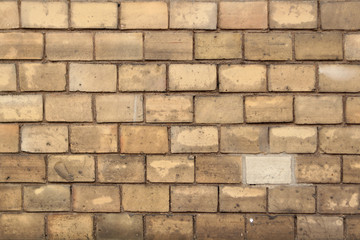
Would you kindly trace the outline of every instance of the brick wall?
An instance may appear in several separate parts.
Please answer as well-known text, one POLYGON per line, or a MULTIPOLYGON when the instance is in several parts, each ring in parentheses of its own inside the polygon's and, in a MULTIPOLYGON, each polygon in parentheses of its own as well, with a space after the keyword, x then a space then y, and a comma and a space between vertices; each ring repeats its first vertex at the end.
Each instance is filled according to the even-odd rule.
POLYGON ((131 239, 162 240, 191 239, 267 239, 271 240, 310 239, 360 239, 360 124, 360 2, 344 0, 192 1, 109 2, 105 1, 19 1, 0 1, 0 239, 64 239, 69 240, 96 239, 102 240, 131 239))

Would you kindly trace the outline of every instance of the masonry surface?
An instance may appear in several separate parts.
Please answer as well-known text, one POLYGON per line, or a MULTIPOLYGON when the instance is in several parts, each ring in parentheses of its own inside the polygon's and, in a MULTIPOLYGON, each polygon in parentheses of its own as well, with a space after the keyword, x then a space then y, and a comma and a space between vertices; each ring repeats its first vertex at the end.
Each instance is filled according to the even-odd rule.
POLYGON ((276 0, 231 1, 227 0, 171 1, 47 1, 19 0, 0 2, 0 240, 97 240, 184 240, 188 239, 239 240, 321 240, 360 239, 360 1, 338 0, 276 0))

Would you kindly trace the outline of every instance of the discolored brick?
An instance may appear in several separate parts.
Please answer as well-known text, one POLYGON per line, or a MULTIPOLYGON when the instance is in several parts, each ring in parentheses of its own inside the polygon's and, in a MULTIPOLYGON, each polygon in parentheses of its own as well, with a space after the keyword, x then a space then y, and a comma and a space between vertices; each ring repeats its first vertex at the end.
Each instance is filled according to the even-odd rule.
POLYGON ((324 127, 319 130, 319 134, 320 150, 326 153, 336 153, 351 154, 355 154, 360 153, 360 128, 356 127, 324 127))
POLYGON ((145 234, 146 239, 152 240, 159 239, 171 239, 178 240, 189 239, 193 239, 193 221, 192 216, 188 215, 157 215, 153 216, 145 216, 145 223, 146 227, 145 234))
POLYGON ((360 35, 358 34, 348 34, 344 36, 344 50, 345 58, 348 60, 360 60, 360 35))
POLYGON ((324 64, 320 64, 319 67, 319 91, 322 92, 360 92, 360 83, 358 80, 358 76, 360 73, 360 66, 356 65, 346 65, 324 64))
POLYGON ((0 124, 0 153, 11 153, 18 152, 19 150, 19 126, 16 124, 0 124))
POLYGON ((359 206, 359 202, 360 188, 355 185, 322 185, 318 187, 317 193, 318 209, 319 213, 340 213, 344 214, 346 213, 351 214, 360 212, 359 206))
POLYGON ((359 239, 360 237, 360 230, 358 226, 360 225, 360 218, 357 216, 347 216, 345 220, 346 225, 345 223, 346 228, 345 231, 346 235, 346 239, 353 240, 359 239))
POLYGON ((19 28, 19 18, 18 3, 15 1, 5 1, 1 3, 0 10, 0 29, 10 29, 19 28))
POLYGON ((347 123, 360 123, 360 97, 348 97, 346 100, 345 118, 347 123))
POLYGON ((25 240, 40 239, 45 239, 45 229, 44 225, 45 225, 44 215, 36 213, 30 213, 12 214, 4 213, 0 215, 0 231, 3 239, 21 239, 25 240))
POLYGON ((2 32, 4 33, 0 33, 0 42, 2 43, 0 46, 0 59, 42 59, 43 55, 43 34, 36 32, 28 32, 24 33, 20 32, 10 32, 6 33, 2 32))
POLYGON ((306 216, 297 216, 297 232, 298 238, 302 240, 321 239, 328 239, 339 240, 343 239, 343 220, 341 217, 333 216, 313 216, 310 215, 306 216))
POLYGON ((360 183, 360 170, 359 172, 360 166, 360 157, 358 156, 343 156, 343 182, 346 183, 360 183))
POLYGON ((0 122, 32 122, 41 121, 43 118, 43 101, 41 95, 0 95, 0 122))
POLYGON ((0 76, 0 91, 16 91, 17 87, 16 75, 16 71, 15 64, 1 64, 0 66, 0 70, 2 74, 0 76))
MULTIPOLYGON (((22 206, 22 198, 21 185, 17 185, 1 184, 0 187, 0 210, 3 211, 17 211, 21 210, 22 206)), ((1 231, 1 226, 0 228, 0 233, 1 231)))
POLYGON ((90 240, 94 240, 93 231, 93 217, 88 214, 57 214, 55 215, 49 215, 47 219, 48 223, 47 228, 48 226, 48 235, 49 239, 54 240, 67 239, 90 240))
POLYGON ((360 3, 356 1, 351 2, 325 2, 320 5, 321 7, 320 12, 321 10, 321 25, 323 29, 338 29, 351 30, 355 30, 359 29, 360 21, 360 16, 357 14, 360 10, 360 3))

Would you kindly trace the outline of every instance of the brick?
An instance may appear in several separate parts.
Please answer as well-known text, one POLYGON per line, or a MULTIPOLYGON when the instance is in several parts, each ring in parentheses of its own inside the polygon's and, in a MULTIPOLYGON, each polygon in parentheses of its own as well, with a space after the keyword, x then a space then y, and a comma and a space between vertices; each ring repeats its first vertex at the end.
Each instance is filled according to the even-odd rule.
POLYGON ((145 99, 146 111, 146 122, 193 122, 193 96, 168 95, 147 95, 145 99))
POLYGON ((343 119, 343 107, 342 96, 321 95, 323 96, 295 96, 295 123, 300 124, 332 124, 341 123, 343 119))
POLYGON ((264 152, 267 148, 267 136, 268 136, 266 127, 252 126, 221 126, 220 149, 221 153, 259 153, 264 152))
MULTIPOLYGON (((17 87, 16 76, 16 71, 15 64, 1 64, 0 66, 0 70, 2 74, 0 76, 0 91, 16 91, 17 87)), ((1 12, 0 15, 1 17, 1 12)))
POLYGON ((120 23, 121 29, 168 29, 168 8, 166 2, 155 1, 153 2, 122 2, 120 9, 120 23))
POLYGON ((48 235, 49 239, 53 240, 68 239, 85 239, 92 240, 94 239, 93 234, 93 219, 91 215, 85 214, 57 214, 55 215, 48 215, 47 219, 48 223, 47 227, 48 229, 48 235))
POLYGON ((91 95, 75 94, 72 95, 66 94, 62 95, 46 95, 45 104, 45 119, 50 122, 92 122, 93 118, 92 113, 92 102, 91 95))
POLYGON ((146 227, 145 234, 146 239, 152 240, 159 239, 170 239, 174 240, 193 239, 193 221, 192 216, 188 215, 158 215, 154 216, 145 216, 145 223, 146 227))
POLYGON ((133 126, 127 125, 129 126, 120 126, 120 148, 122 153, 164 153, 168 152, 168 136, 167 127, 159 126, 133 126))
POLYGON ((71 138, 70 145, 71 151, 77 153, 95 153, 118 152, 117 141, 118 135, 118 130, 117 125, 113 124, 110 125, 90 125, 74 126, 70 126, 70 140, 71 138))
POLYGON ((17 185, 1 184, 0 187, 0 210, 3 211, 20 211, 22 207, 22 200, 21 185, 17 185))
POLYGON ((243 116, 243 97, 236 95, 222 95, 218 96, 203 96, 195 97, 195 122, 198 123, 241 123, 244 121, 243 116))
POLYGON ((147 181, 152 182, 186 182, 190 183, 194 182, 194 157, 192 156, 181 155, 161 156, 157 156, 147 156, 147 181))
POLYGON ((355 1, 353 2, 334 2, 322 3, 320 11, 321 11, 321 24, 323 29, 338 29, 351 30, 355 30, 359 29, 360 23, 360 16, 357 14, 360 10, 360 3, 355 1), (351 16, 350 18, 347 16, 351 16))
POLYGON ((349 123, 360 123, 360 97, 348 97, 346 100, 346 107, 345 111, 346 115, 345 114, 346 122, 349 123))
POLYGON ((219 92, 261 92, 266 91, 266 65, 221 65, 219 68, 219 92))
POLYGON ((120 212, 120 194, 118 186, 102 186, 80 185, 73 185, 72 191, 73 195, 73 208, 75 212, 120 212))
POLYGON ((360 73, 360 67, 356 65, 350 65, 320 64, 319 67, 319 91, 322 92, 360 92, 360 82, 358 81, 358 77, 360 73))
POLYGON ((0 152, 3 153, 14 153, 19 151, 19 126, 16 124, 0 124, 0 152))
POLYGON ((270 65, 268 73, 268 77, 269 91, 286 91, 284 92, 293 91, 315 91, 315 65, 303 65, 297 64, 295 65, 270 65))
POLYGON ((14 122, 18 121, 25 122, 30 122, 41 121, 43 117, 43 101, 41 95, 2 95, 0 98, 0 122, 14 122))
POLYGON ((129 239, 138 240, 143 240, 143 222, 142 215, 138 215, 122 213, 120 214, 101 214, 96 216, 96 235, 98 240, 120 239, 123 240, 129 239))
POLYGON ((220 211, 223 212, 266 212, 266 187, 253 187, 231 186, 221 186, 219 194, 220 194, 219 200, 220 202, 220 211))
POLYGON ((24 186, 24 210, 29 211, 70 211, 71 207, 70 206, 70 185, 54 185, 48 184, 50 185, 42 185, 24 186))
POLYGON ((44 157, 37 155, 2 155, 0 158, 0 182, 45 182, 45 172, 46 170, 44 157))
POLYGON ((46 34, 46 55, 49 60, 93 60, 93 38, 91 33, 87 33, 83 32, 82 33, 76 32, 52 32, 46 34))
POLYGON ((290 33, 246 33, 245 36, 245 58, 249 60, 292 60, 292 41, 290 33))
POLYGON ((196 231, 197 239, 207 239, 216 240, 214 239, 223 240, 229 240, 234 239, 243 240, 245 233, 245 220, 243 215, 233 214, 198 214, 196 217, 196 231))
POLYGON ((96 60, 139 60, 143 58, 143 37, 142 33, 95 33, 95 56, 96 60))
POLYGON ((331 239, 338 240, 343 239, 343 221, 342 217, 332 216, 297 216, 297 234, 299 239, 307 240, 316 239, 331 239))
POLYGON ((10 29, 19 28, 19 20, 18 3, 14 1, 5 1, 1 3, 0 10, 0 29, 10 29))
POLYGON ((257 2, 220 2, 219 7, 219 27, 223 29, 265 29, 268 27, 267 6, 267 1, 259 1, 257 2))
POLYGON ((127 211, 155 212, 169 212, 169 187, 166 185, 122 185, 122 205, 124 210, 127 211))
POLYGON ((70 64, 69 75, 69 90, 72 91, 102 92, 116 92, 117 71, 115 65, 103 64, 78 64, 74 63, 70 64))
POLYGON ((28 32, 24 33, 18 32, 9 32, 7 33, 0 33, 0 42, 2 43, 0 46, 0 59, 43 59, 43 33, 28 32))
POLYGON ((62 153, 68 151, 68 127, 63 125, 24 125, 21 130, 21 150, 25 152, 38 153, 62 153))
POLYGON ((346 235, 346 239, 353 240, 359 239, 360 237, 360 230, 358 226, 360 225, 360 218, 357 216, 347 216, 345 222, 346 229, 345 230, 346 235))
POLYGON ((324 127, 319 130, 319 134, 320 150, 327 153, 333 153, 354 154, 360 154, 360 128, 356 127, 324 127))
POLYGON ((343 156, 343 182, 346 183, 360 183, 360 170, 359 172, 360 166, 360 160, 359 156, 343 156))
POLYGON ((139 122, 143 121, 143 96, 136 94, 113 94, 109 95, 101 95, 95 97, 96 105, 96 118, 97 122, 139 122))
POLYGON ((192 185, 188 186, 171 186, 171 211, 174 212, 216 212, 218 203, 218 190, 217 186, 192 185))
POLYGON ((181 2, 170 2, 170 28, 181 29, 216 29, 217 23, 217 4, 214 2, 187 2, 183 1, 181 2))
POLYGON ((241 47, 242 43, 242 34, 234 32, 219 32, 215 33, 209 32, 195 33, 195 59, 238 59, 242 58, 242 51, 241 47))
POLYGON ((19 82, 21 91, 64 91, 66 86, 66 63, 23 63, 19 65, 19 82))
POLYGON ((344 45, 345 59, 350 60, 360 60, 360 34, 347 34, 345 35, 344 36, 344 45))
POLYGON ((163 64, 151 64, 137 65, 123 64, 125 65, 120 65, 118 69, 119 73, 119 90, 122 91, 166 91, 166 66, 163 64))
POLYGON ((341 175, 341 162, 338 156, 321 155, 319 156, 296 156, 295 170, 296 180, 299 183, 339 183, 341 175))
POLYGON ((249 96, 245 98, 245 102, 246 122, 254 123, 267 122, 289 122, 293 121, 293 96, 249 96))
POLYGON ((10 214, 4 213, 0 215, 0 231, 3 239, 21 239, 25 240, 40 239, 45 239, 45 222, 43 214, 32 213, 10 214))
POLYGON ((109 29, 117 28, 118 12, 118 8, 117 3, 113 2, 71 2, 71 26, 74 28, 111 28, 109 29))
POLYGON ((247 215, 246 219, 247 233, 247 240, 268 239, 285 239, 294 239, 294 216, 280 216, 274 215, 276 216, 268 215, 269 216, 263 215, 247 215))
POLYGON ((217 127, 205 126, 172 126, 171 129, 171 153, 194 152, 218 152, 218 131, 217 127))
POLYGON ((83 155, 52 155, 48 157, 47 171, 48 177, 48 181, 53 182, 95 182, 95 161, 93 156, 83 155))
POLYGON ((360 213, 359 205, 359 201, 360 189, 357 185, 319 185, 317 191, 318 211, 321 213, 336 213, 347 214, 360 213))
POLYGON ((342 36, 341 33, 335 32, 329 32, 325 33, 299 33, 295 34, 295 52, 296 60, 339 60, 343 58, 342 36))
POLYGON ((297 29, 317 28, 317 3, 312 1, 313 2, 300 1, 296 2, 286 1, 283 2, 279 1, 270 1, 270 8, 269 13, 270 11, 269 20, 270 28, 282 29, 286 29, 290 28, 297 29))
POLYGON ((149 32, 145 33, 144 43, 145 55, 145 59, 164 60, 192 60, 193 56, 193 34, 190 32, 182 32, 169 31, 165 32, 149 32))
POLYGON ((120 182, 124 183, 139 182, 137 183, 145 182, 144 167, 144 156, 140 156, 108 155, 102 155, 97 157, 98 161, 97 162, 97 169, 98 173, 97 174, 99 182, 120 182))
POLYGON ((240 183, 242 178, 242 161, 241 156, 230 156, 226 155, 222 156, 208 156, 200 155, 196 157, 196 182, 201 183, 240 183))
POLYGON ((270 155, 268 156, 265 155, 261 156, 246 156, 244 159, 246 167, 245 170, 245 179, 247 184, 289 184, 293 182, 293 175, 291 167, 292 163, 291 156, 282 156, 270 155))

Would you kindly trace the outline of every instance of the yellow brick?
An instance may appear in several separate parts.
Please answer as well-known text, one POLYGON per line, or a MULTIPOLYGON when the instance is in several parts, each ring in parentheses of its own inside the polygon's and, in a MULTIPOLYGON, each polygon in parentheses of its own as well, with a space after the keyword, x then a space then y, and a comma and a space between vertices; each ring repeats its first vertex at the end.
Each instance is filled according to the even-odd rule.
POLYGON ((348 97, 346 100, 346 111, 345 109, 346 115, 346 122, 349 123, 360 123, 360 97, 348 97))
POLYGON ((3 239, 45 239, 45 222, 43 214, 30 213, 12 214, 7 214, 5 213, 0 215, 0 231, 3 239))
POLYGON ((348 60, 360 60, 360 34, 346 34, 344 40, 344 44, 345 58, 348 60))
POLYGON ((0 72, 2 73, 0 76, 0 91, 16 91, 17 86, 16 79, 16 73, 15 64, 1 64, 0 67, 0 72))
POLYGON ((26 122, 41 121, 43 118, 43 101, 41 95, 2 95, 0 98, 0 122, 14 122, 19 121, 26 122))
POLYGON ((0 151, 1 153, 8 152, 6 153, 18 152, 19 150, 19 126, 15 124, 0 124, 0 151))
POLYGON ((359 163, 360 157, 358 156, 343 156, 343 182, 346 183, 360 183, 360 178, 359 163))
POLYGON ((324 64, 320 64, 319 67, 319 92, 360 92, 360 82, 358 79, 360 72, 360 66, 356 65, 346 65, 324 64))
POLYGON ((321 4, 321 10, 320 8, 321 16, 321 24, 323 29, 337 29, 354 30, 358 30, 360 22, 360 15, 358 14, 360 10, 360 4, 358 1, 346 2, 339 2, 333 1, 331 2, 325 2, 321 4))
POLYGON ((1 184, 0 187, 0 210, 3 211, 21 211, 22 206, 22 200, 21 185, 16 185, 10 184, 12 185, 6 184, 1 184))
POLYGON ((297 216, 297 234, 300 239, 331 239, 331 238, 336 239, 342 239, 344 235, 343 231, 344 231, 343 217, 334 216, 308 215, 297 216))
POLYGON ((43 59, 43 33, 37 33, 27 32, 25 33, 15 32, 7 33, 0 33, 0 42, 2 43, 0 46, 0 59, 43 59))
POLYGON ((357 125, 352 127, 324 127, 319 130, 319 136, 320 148, 322 152, 328 153, 332 153, 355 154, 360 154, 360 129, 357 125))
POLYGON ((16 1, 3 1, 5 2, 1 2, 0 9, 0 29, 8 29, 19 28, 19 18, 18 5, 16 1))
POLYGON ((93 233, 93 217, 89 214, 53 214, 48 216, 47 220, 48 222, 47 229, 48 227, 48 235, 49 239, 55 240, 66 239, 82 239, 86 238, 88 240, 94 240, 93 233))

